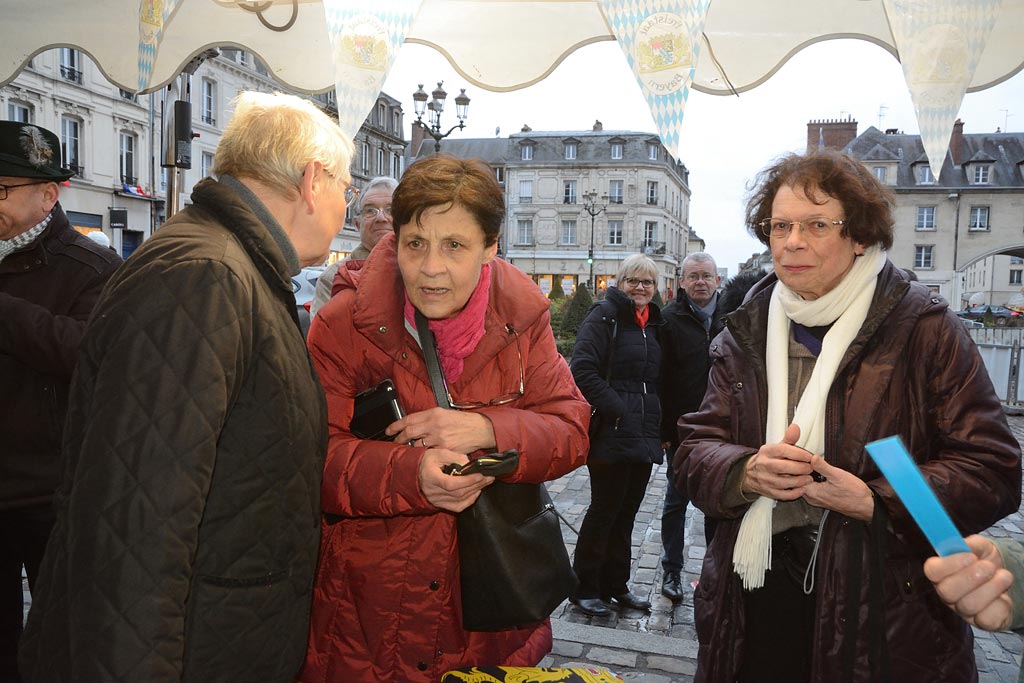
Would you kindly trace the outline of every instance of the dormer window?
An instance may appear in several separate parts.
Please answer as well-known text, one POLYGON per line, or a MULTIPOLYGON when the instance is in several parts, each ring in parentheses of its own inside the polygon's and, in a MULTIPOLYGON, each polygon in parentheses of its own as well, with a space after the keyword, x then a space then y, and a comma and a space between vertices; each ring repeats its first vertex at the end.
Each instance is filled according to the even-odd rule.
POLYGON ((564 158, 567 160, 575 160, 577 156, 578 147, 576 142, 566 142, 564 145, 564 158))
POLYGON ((990 183, 991 173, 991 164, 983 163, 975 164, 973 171, 973 184, 986 184, 990 183))
POLYGON ((657 161, 659 157, 658 152, 658 144, 654 143, 648 143, 647 147, 648 151, 648 159, 650 160, 657 161))
POLYGON ((532 143, 524 143, 521 147, 521 160, 528 161, 533 159, 533 147, 532 143))
POLYGON ((935 179, 931 171, 930 165, 926 164, 921 164, 917 166, 917 184, 935 184, 935 179))
POLYGON ((623 144, 620 142, 616 142, 611 144, 611 159, 616 160, 621 160, 623 157, 623 144))

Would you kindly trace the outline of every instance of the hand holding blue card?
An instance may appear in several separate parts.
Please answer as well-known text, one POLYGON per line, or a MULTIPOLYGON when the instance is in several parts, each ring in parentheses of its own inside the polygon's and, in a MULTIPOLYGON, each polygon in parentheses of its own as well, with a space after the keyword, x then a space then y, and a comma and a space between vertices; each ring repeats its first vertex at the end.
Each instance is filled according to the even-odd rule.
POLYGON ((970 551, 962 536, 926 481, 898 436, 893 436, 866 444, 867 451, 892 486, 903 503, 938 555, 943 556, 970 551))

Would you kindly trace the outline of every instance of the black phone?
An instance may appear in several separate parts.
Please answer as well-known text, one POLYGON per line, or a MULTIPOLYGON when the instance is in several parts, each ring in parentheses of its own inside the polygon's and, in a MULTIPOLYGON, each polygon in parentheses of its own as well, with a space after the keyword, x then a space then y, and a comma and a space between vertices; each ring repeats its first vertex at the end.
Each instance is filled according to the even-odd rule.
POLYGON ((392 380, 386 379, 377 385, 356 395, 353 410, 353 415, 350 425, 350 431, 358 438, 391 441, 394 437, 385 434, 385 428, 405 415, 400 403, 392 380))
POLYGON ((519 455, 517 449, 510 449, 500 453, 493 453, 480 456, 463 465, 451 463, 442 468, 445 473, 457 476, 479 473, 488 476, 500 477, 512 473, 518 465, 519 455))

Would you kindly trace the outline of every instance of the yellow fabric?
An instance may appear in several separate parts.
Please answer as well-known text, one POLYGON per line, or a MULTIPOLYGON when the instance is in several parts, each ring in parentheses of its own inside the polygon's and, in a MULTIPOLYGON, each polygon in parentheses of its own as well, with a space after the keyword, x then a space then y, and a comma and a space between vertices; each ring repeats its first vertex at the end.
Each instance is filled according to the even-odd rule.
POLYGON ((446 672, 441 679, 442 683, 610 683, 620 683, 624 680, 606 669, 576 667, 574 668, 499 667, 498 667, 469 667, 446 672))

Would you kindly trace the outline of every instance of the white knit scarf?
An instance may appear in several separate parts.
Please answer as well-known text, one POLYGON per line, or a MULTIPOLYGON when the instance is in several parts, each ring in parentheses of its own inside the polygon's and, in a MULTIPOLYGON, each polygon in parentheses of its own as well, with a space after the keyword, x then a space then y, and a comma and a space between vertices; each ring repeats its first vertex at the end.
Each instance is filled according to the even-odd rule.
MULTIPOLYGON (((816 300, 804 300, 779 280, 774 287, 769 306, 766 355, 768 400, 765 443, 781 442, 788 424, 790 320, 808 327, 817 327, 834 323, 824 338, 822 348, 806 387, 799 400, 793 421, 800 427, 800 436, 796 445, 814 454, 823 454, 824 444, 825 402, 840 362, 865 320, 875 289, 878 275, 886 261, 886 252, 876 245, 868 248, 862 256, 856 258, 851 269, 835 288, 816 300)), ((771 566, 772 513, 777 501, 761 495, 750 507, 742 519, 733 554, 733 566, 747 590, 763 587, 765 571, 771 566)))

